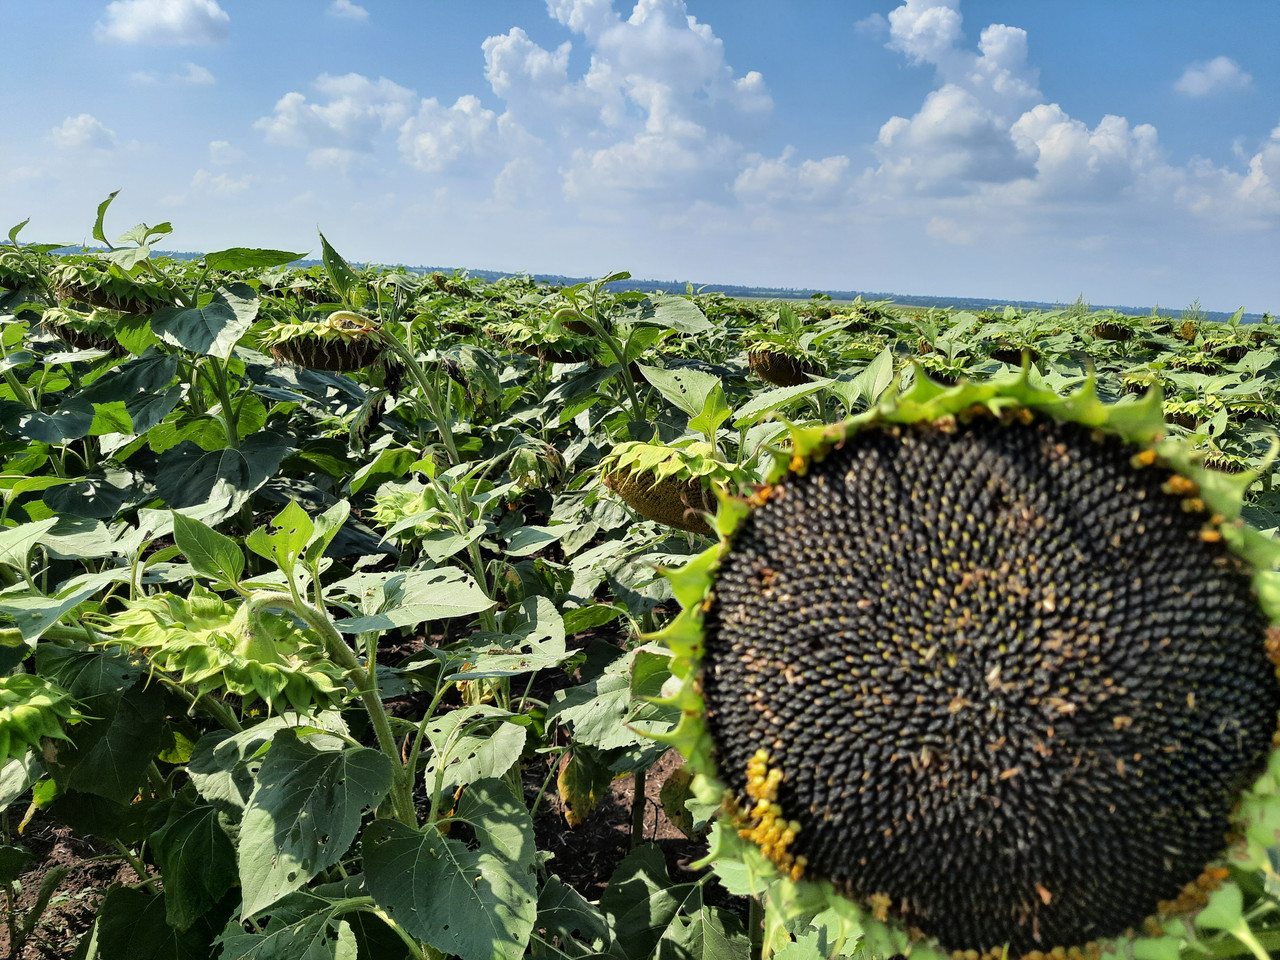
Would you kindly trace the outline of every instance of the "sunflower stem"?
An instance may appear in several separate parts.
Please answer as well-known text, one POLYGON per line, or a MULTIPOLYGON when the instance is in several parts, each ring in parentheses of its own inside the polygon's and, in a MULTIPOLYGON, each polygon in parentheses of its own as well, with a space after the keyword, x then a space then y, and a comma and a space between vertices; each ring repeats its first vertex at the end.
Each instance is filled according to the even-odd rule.
POLYGON ((750 943, 750 960, 763 960, 765 937, 765 913, 763 903, 759 896, 751 896, 748 901, 749 906, 748 923, 748 931, 750 943))
POLYGON ((310 604, 294 593, 263 593, 254 595, 245 601, 251 608, 250 619, 261 609, 272 605, 291 610, 319 634, 330 657, 346 671, 361 698, 381 749, 393 763, 392 803, 396 819, 417 830, 417 817, 412 795, 412 786, 378 691, 374 663, 370 661, 367 668, 362 665, 324 611, 310 604))
MULTIPOLYGON (((1247 921, 1242 919, 1241 923, 1230 930, 1231 935, 1243 944, 1259 960, 1271 960, 1273 955, 1259 940, 1250 928, 1247 921)), ((1273 947, 1279 945, 1276 941, 1280 940, 1280 936, 1273 932, 1273 936, 1269 938, 1273 947)))
POLYGON ((632 802, 631 843, 631 848, 634 849, 642 843, 644 838, 644 825, 647 802, 646 790, 647 772, 644 768, 634 773, 634 789, 632 802))

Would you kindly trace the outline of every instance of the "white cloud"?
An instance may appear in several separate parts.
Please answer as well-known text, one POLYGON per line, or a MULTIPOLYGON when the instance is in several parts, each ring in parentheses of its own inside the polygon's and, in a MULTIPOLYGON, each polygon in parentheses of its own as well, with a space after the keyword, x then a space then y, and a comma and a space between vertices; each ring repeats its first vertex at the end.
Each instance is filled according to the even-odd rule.
POLYGON ((874 150, 881 162, 877 174, 883 189, 910 194, 953 195, 969 192, 975 184, 1012 181, 1033 173, 1032 159, 1011 139, 1008 124, 984 105, 974 91, 949 83, 928 94, 920 110, 911 118, 894 117, 882 125, 874 150))
POLYGON ((1251 75, 1243 71, 1235 61, 1225 56, 1220 56, 1208 61, 1196 62, 1190 65, 1174 85, 1176 91, 1195 98, 1251 90, 1253 83, 1251 75))
POLYGON ((230 17, 215 0, 115 0, 106 7, 105 20, 95 24, 95 37, 100 40, 166 45, 185 45, 214 43, 226 39, 230 17))
POLYGON ((464 156, 470 157, 487 152, 496 143, 496 113, 483 107, 479 99, 471 95, 463 95, 449 108, 442 108, 434 97, 423 100, 416 115, 406 121, 401 128, 398 143, 402 156, 413 167, 425 173, 439 173, 464 156))
POLYGON ((208 69, 189 61, 185 66, 185 70, 179 74, 174 74, 174 79, 183 82, 195 85, 210 85, 215 83, 215 77, 208 69))
POLYGON ((773 108, 763 76, 755 70, 736 76, 713 29, 689 14, 683 0, 638 0, 625 20, 604 0, 547 0, 550 14, 585 40, 591 52, 590 68, 577 80, 567 77, 568 43, 553 53, 540 49, 522 34, 490 39, 486 53, 493 90, 512 89, 507 108, 526 130, 539 137, 554 133, 579 141, 563 173, 565 196, 583 203, 604 203, 634 195, 678 208, 701 196, 720 203, 732 197, 732 185, 746 158, 740 137, 754 130, 773 108), (515 77, 523 80, 516 93, 515 77))
POLYGON ((1131 127, 1125 118, 1107 114, 1092 131, 1081 121, 1071 118, 1056 104, 1041 104, 1024 114, 1010 129, 1011 136, 1024 154, 1034 159, 1036 193, 1043 198, 1079 198, 1097 201, 1113 199, 1126 190, 1133 190, 1166 169, 1155 128, 1147 123, 1131 127))
MULTIPOLYGON (((188 61, 183 71, 170 73, 163 78, 167 82, 197 85, 210 85, 216 82, 215 77, 208 69, 188 61)), ((145 86, 152 86, 162 82, 161 76, 153 71, 135 71, 129 74, 131 82, 145 86)))
POLYGON ((890 26, 886 16, 876 12, 854 23, 855 32, 861 35, 872 37, 880 37, 889 33, 890 26))
POLYGON ((258 119, 254 125, 270 143, 307 149, 309 163, 316 168, 334 168, 345 171, 360 154, 372 154, 380 135, 399 128, 413 113, 417 100, 414 92, 385 78, 374 81, 360 74, 351 73, 341 76, 321 74, 312 85, 326 101, 313 103, 301 92, 289 92, 277 101, 272 115, 258 119))
POLYGON ((209 142, 209 155, 210 163, 220 166, 231 165, 245 158, 244 152, 223 139, 209 142))
POLYGON ((226 173, 212 174, 202 168, 197 170, 192 179, 191 185, 193 189, 200 192, 224 195, 235 195, 243 192, 251 186, 255 178, 251 175, 235 178, 226 173))
POLYGON ((116 144, 116 133, 106 127, 91 114, 83 113, 75 117, 67 117, 63 123, 50 131, 48 138, 56 148, 63 150, 73 150, 87 148, 105 150, 113 148, 116 144))
POLYGON ((956 49, 962 35, 961 26, 962 18, 958 10, 959 0, 907 0, 903 5, 891 11, 888 18, 891 38, 888 44, 889 48, 904 53, 911 62, 939 65, 956 54, 956 49))
POLYGON ((369 16, 367 9, 349 0, 334 0, 327 9, 327 13, 331 16, 343 19, 362 21, 367 20, 369 16))
POLYGON ((953 245, 967 246, 973 244, 977 238, 973 226, 963 226, 951 218, 935 216, 930 219, 925 229, 927 235, 953 245))
POLYGON ((746 166, 735 179, 733 189, 737 197, 747 203, 824 203, 839 199, 849 187, 847 174, 850 163, 848 156, 833 156, 818 160, 805 160, 798 163, 793 162, 797 154, 795 146, 788 146, 778 158, 770 159, 756 153, 748 157, 746 166))
MULTIPOLYGON (((1029 65, 1026 31, 997 23, 982 29, 976 51, 966 48, 958 0, 906 0, 888 15, 890 38, 887 45, 915 64, 934 66, 938 84, 911 118, 894 116, 883 124, 873 149, 879 163, 859 179, 862 201, 879 203, 884 211, 915 212, 927 236, 958 242, 949 224, 986 222, 1002 230, 1024 225, 1039 229, 1084 229, 1081 213, 1088 210, 1093 234, 1101 217, 1129 227, 1135 221, 1172 223, 1189 216, 1233 229, 1280 215, 1280 138, 1275 135, 1256 151, 1239 150, 1242 170, 1225 169, 1203 159, 1178 167, 1169 162, 1154 126, 1108 113, 1092 129, 1056 103, 1046 103, 1038 88, 1038 72, 1029 65), (957 209, 972 220, 955 217, 957 209)), ((1230 59, 1223 57, 1189 67, 1177 89, 1194 96, 1247 88, 1251 79, 1230 59)))

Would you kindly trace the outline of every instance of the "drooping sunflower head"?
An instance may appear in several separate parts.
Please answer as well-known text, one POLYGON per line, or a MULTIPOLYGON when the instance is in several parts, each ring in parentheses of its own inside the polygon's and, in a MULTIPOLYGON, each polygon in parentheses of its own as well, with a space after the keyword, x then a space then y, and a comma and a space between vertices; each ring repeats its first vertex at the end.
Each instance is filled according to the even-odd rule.
POLYGON ((1233 865, 1263 866, 1256 826, 1275 815, 1269 766, 1280 696, 1267 638, 1275 613, 1274 544, 1235 519, 1246 478, 1227 478, 1201 469, 1183 448, 1162 439, 1158 396, 1107 408, 1088 389, 1064 399, 1022 380, 944 389, 922 380, 907 394, 833 429, 797 435, 791 464, 750 502, 720 508, 722 542, 675 579, 686 611, 666 634, 685 684, 678 698, 689 717, 677 737, 701 773, 704 794, 723 793, 730 819, 715 857, 744 855, 773 876, 773 902, 807 900, 823 889, 860 915, 861 932, 891 952, 1029 956, 1059 948, 1087 955, 1128 949, 1134 931, 1146 929, 1177 949, 1172 915, 1199 910, 1233 865))
POLYGON ((159 594, 130 601, 124 610, 92 619, 108 643, 144 652, 153 666, 203 694, 225 690, 242 698, 245 709, 260 699, 271 712, 290 710, 302 713, 341 703, 347 695, 342 668, 327 658, 320 640, 285 616, 261 612, 250 618, 248 605, 235 606, 197 585, 186 599, 172 594, 159 594))

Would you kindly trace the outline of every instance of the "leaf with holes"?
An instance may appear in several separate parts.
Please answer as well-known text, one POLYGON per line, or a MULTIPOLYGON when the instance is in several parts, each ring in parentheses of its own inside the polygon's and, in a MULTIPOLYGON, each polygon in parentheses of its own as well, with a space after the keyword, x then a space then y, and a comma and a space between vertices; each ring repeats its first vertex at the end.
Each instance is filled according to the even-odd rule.
POLYGON ((362 814, 381 800, 389 790, 392 776, 390 760, 374 749, 354 748, 338 751, 321 751, 298 739, 292 729, 279 730, 257 776, 256 785, 246 807, 238 840, 239 870, 243 890, 242 919, 253 916, 337 862, 347 851, 358 833, 362 814))
POLYGON ((537 885, 533 869, 535 848, 531 820, 522 802, 501 781, 489 780, 473 784, 464 794, 458 816, 472 826, 476 839, 476 850, 459 840, 444 836, 435 823, 416 831, 396 821, 377 820, 365 831, 362 847, 369 892, 397 923, 441 952, 469 960, 517 960, 524 955, 537 913, 537 885))
POLYGON ((523 751, 527 735, 527 727, 505 720, 513 715, 508 712, 484 704, 451 711, 431 720, 426 727, 426 735, 432 745, 433 753, 425 774, 428 790, 434 793, 437 776, 441 776, 440 789, 444 794, 452 793, 458 787, 486 778, 503 776, 518 759, 523 751))

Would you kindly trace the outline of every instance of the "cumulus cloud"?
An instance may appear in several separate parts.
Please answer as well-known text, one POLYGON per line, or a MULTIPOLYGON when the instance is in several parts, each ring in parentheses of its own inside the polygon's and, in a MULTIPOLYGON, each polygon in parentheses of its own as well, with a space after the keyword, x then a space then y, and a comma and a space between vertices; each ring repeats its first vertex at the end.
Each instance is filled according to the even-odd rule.
POLYGON ((67 117, 64 122, 50 131, 48 138, 55 147, 61 150, 94 149, 105 150, 113 148, 116 144, 116 133, 102 124, 99 120, 89 113, 83 113, 74 117, 67 117))
POLYGON ((789 145, 779 157, 770 159, 756 153, 748 157, 746 166, 735 179, 733 189, 736 196, 747 203, 769 203, 786 202, 823 203, 838 199, 849 186, 847 175, 851 160, 846 156, 833 156, 817 160, 804 160, 796 163, 797 149, 789 145))
POLYGON ((208 69, 192 62, 188 62, 182 72, 174 75, 174 79, 186 83, 196 85, 210 85, 215 83, 215 77, 208 69))
POLYGON ((359 21, 367 20, 369 16, 367 9, 349 0, 334 0, 326 10, 329 15, 338 18, 359 21))
POLYGON ((412 167, 427 173, 439 173, 464 156, 474 156, 488 151, 493 145, 496 135, 497 120, 494 111, 486 109, 474 95, 463 95, 450 108, 443 108, 434 97, 422 101, 416 114, 401 125, 398 144, 403 157, 412 167))
POLYGON ((322 74, 312 84, 323 101, 311 101, 301 92, 291 91, 278 100, 271 115, 257 119, 254 125, 270 143, 307 149, 309 162, 314 166, 345 170, 359 154, 371 154, 380 135, 398 128, 412 115, 418 99, 414 92, 385 78, 374 80, 354 72, 341 76, 322 74))
POLYGON ((1246 72, 1233 60, 1225 56, 1218 56, 1211 60, 1191 64, 1174 85, 1175 91, 1196 98, 1251 90, 1253 83, 1251 75, 1246 72))
POLYGON ((210 163, 220 166, 230 165, 244 159, 244 152, 227 141, 223 140, 210 141, 208 148, 210 163))
POLYGON ((1024 114, 1011 128, 1011 137, 1025 155, 1034 159, 1036 170, 1036 191, 1042 198, 1079 198, 1099 201, 1113 199, 1124 191, 1137 189, 1142 183, 1160 175, 1165 166, 1155 127, 1149 124, 1130 125, 1124 117, 1106 114, 1092 131, 1082 122, 1067 115, 1058 104, 1041 104, 1024 114))
POLYGON ((560 194, 582 204, 610 204, 631 195, 677 206, 708 195, 731 201, 735 179, 748 162, 742 136, 758 129, 773 107, 764 77, 757 71, 734 71, 714 30, 688 13, 684 0, 635 0, 625 18, 610 0, 547 0, 547 13, 573 35, 548 50, 517 25, 481 44, 488 91, 462 95, 450 106, 391 83, 348 74, 339 90, 335 78, 321 77, 314 86, 330 100, 289 92, 256 124, 270 142, 305 148, 312 164, 334 163, 372 145, 379 134, 394 129, 402 161, 424 174, 492 178, 494 198, 520 196, 523 184, 558 182, 560 194), (582 43, 590 56, 585 71, 570 70, 574 43, 582 43))
POLYGON ((183 83, 194 85, 210 85, 216 82, 215 77, 208 69, 194 63, 188 62, 183 71, 170 73, 164 77, 152 71, 135 71, 130 74, 130 79, 135 83, 146 86, 156 85, 162 82, 183 83))
POLYGON ((592 53, 588 70, 577 79, 567 75, 571 42, 547 52, 518 30, 486 41, 486 74, 495 92, 506 96, 510 115, 537 137, 552 134, 586 142, 574 150, 563 176, 565 196, 588 203, 642 195, 655 202, 686 203, 698 196, 727 199, 746 155, 740 139, 772 111, 772 100, 762 75, 752 70, 739 75, 727 61, 723 43, 709 26, 688 13, 684 0, 637 0, 626 20, 605 0, 547 0, 550 15, 583 39, 592 53))
POLYGON ((202 168, 197 170, 192 179, 192 188, 198 192, 218 194, 228 196, 242 193, 252 185, 254 179, 250 174, 236 179, 227 173, 212 174, 202 168))
POLYGON ((107 5, 104 19, 95 25, 95 37, 100 40, 161 45, 186 45, 214 43, 226 39, 230 18, 216 0, 115 0, 107 5))
MULTIPOLYGON (((878 163, 859 178, 861 199, 920 211, 926 235, 960 244, 969 231, 951 229, 961 219, 937 213, 964 203, 967 215, 1007 224, 1016 221, 1046 223, 1090 209, 1091 215, 1132 219, 1141 210, 1166 220, 1179 211, 1226 225, 1253 223, 1280 214, 1280 138, 1275 133, 1255 151, 1240 151, 1245 169, 1230 170, 1200 158, 1182 166, 1170 164, 1154 126, 1108 113, 1093 127, 1073 117, 1058 103, 1046 102, 1038 88, 1038 72, 1029 64, 1027 35, 1021 28, 994 23, 982 30, 975 50, 967 47, 958 0, 906 0, 888 14, 889 36, 886 46, 904 55, 911 64, 934 67, 938 83, 912 117, 894 116, 883 124, 873 148, 878 163)), ((1231 59, 1220 57, 1190 66, 1176 87, 1190 97, 1248 88, 1252 80, 1231 59)))

